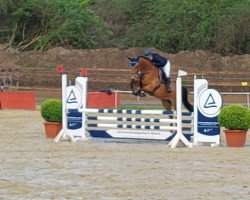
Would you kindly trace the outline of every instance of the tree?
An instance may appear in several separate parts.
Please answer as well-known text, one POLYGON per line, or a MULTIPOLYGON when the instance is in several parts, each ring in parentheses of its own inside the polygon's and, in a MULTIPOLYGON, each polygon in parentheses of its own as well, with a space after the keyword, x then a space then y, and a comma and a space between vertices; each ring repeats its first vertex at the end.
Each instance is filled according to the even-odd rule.
POLYGON ((103 22, 91 12, 87 8, 88 0, 49 0, 51 1, 43 0, 22 0, 17 7, 11 7, 12 11, 5 15, 5 19, 11 16, 12 20, 9 24, 9 29, 5 32, 9 32, 8 37, 10 46, 14 46, 22 50, 30 49, 41 50, 45 50, 51 46, 66 46, 72 48, 92 48, 99 44, 104 40, 111 35, 111 33, 103 22))

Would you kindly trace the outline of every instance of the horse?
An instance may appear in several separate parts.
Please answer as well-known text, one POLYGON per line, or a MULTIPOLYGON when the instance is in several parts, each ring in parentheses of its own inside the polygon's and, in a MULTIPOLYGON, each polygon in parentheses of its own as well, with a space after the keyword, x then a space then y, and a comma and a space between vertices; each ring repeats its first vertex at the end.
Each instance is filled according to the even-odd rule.
MULTIPOLYGON (((161 77, 160 70, 158 67, 154 66, 152 62, 150 60, 143 56, 138 56, 140 57, 127 57, 130 61, 131 72, 130 77, 130 85, 132 92, 134 95, 143 97, 146 93, 158 99, 160 99, 165 110, 172 110, 172 109, 176 110, 176 88, 175 83, 171 84, 172 89, 172 93, 167 93, 165 84, 161 82, 161 77)), ((184 105, 188 111, 193 112, 193 105, 189 103, 188 99, 188 95, 187 88, 183 86, 182 87, 182 101, 184 105)))

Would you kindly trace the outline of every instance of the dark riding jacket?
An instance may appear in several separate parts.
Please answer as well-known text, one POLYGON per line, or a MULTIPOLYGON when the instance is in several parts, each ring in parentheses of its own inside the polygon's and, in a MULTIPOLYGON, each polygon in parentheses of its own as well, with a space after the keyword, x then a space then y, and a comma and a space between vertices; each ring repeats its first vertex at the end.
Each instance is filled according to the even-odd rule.
POLYGON ((151 61, 156 67, 161 68, 165 66, 168 61, 168 60, 167 58, 155 53, 152 54, 152 59, 151 61))

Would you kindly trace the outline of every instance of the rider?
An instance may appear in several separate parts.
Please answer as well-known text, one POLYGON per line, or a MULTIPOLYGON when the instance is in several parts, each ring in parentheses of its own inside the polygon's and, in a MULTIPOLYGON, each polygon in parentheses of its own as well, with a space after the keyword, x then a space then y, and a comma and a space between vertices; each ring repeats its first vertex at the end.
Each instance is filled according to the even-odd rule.
POLYGON ((144 50, 144 56, 151 60, 152 64, 159 68, 163 73, 163 80, 165 81, 166 85, 167 93, 173 92, 172 91, 170 85, 171 84, 170 73, 171 66, 170 62, 167 58, 160 55, 156 53, 153 53, 151 49, 149 48, 148 48, 144 50))

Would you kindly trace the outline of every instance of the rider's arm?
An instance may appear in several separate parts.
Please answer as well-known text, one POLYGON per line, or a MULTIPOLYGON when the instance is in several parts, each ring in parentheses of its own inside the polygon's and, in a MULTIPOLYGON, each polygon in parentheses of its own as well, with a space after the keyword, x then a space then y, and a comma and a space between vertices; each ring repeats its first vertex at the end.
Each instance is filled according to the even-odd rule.
POLYGON ((163 57, 158 54, 154 54, 153 57, 152 62, 155 66, 160 67, 164 67, 166 64, 168 60, 166 59, 168 58, 163 57))

